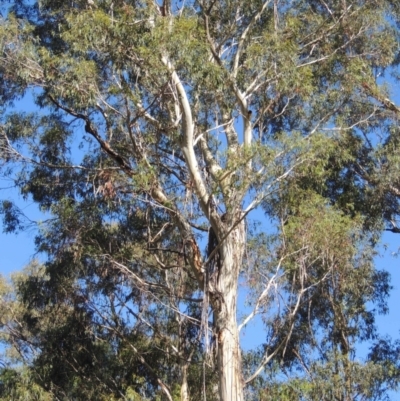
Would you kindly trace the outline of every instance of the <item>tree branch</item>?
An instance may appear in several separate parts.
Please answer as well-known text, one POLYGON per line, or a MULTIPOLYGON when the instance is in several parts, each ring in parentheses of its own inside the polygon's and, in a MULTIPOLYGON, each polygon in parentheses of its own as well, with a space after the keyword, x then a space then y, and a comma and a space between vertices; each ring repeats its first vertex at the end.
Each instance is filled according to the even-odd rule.
POLYGON ((103 150, 119 165, 121 169, 130 174, 134 174, 135 172, 127 161, 112 148, 108 142, 103 140, 97 131, 92 124, 88 116, 77 112, 63 105, 55 99, 49 94, 48 96, 52 103, 57 107, 63 110, 69 114, 85 122, 85 131, 94 137, 100 145, 103 150))

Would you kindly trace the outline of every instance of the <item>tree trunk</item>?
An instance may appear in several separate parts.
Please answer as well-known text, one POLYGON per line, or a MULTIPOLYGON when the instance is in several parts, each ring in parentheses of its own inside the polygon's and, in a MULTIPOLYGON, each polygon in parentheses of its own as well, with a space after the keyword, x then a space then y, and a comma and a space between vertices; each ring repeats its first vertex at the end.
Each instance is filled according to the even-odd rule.
POLYGON ((245 237, 244 222, 240 222, 235 228, 221 244, 219 248, 219 257, 218 270, 215 274, 217 275, 212 294, 210 290, 211 299, 214 315, 214 327, 216 336, 217 348, 217 360, 218 368, 220 401, 244 401, 241 359, 241 353, 239 343, 239 333, 236 319, 238 284, 238 279, 243 257, 245 244, 245 237))
POLYGON ((186 362, 181 365, 181 372, 182 376, 181 381, 181 389, 180 393, 181 397, 181 401, 189 401, 188 381, 188 365, 186 362))

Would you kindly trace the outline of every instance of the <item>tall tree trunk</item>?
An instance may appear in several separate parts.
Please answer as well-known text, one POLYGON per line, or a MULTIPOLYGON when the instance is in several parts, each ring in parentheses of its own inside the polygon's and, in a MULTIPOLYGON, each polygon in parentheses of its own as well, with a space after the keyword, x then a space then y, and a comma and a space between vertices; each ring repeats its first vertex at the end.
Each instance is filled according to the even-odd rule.
POLYGON ((188 364, 189 363, 185 362, 181 364, 181 372, 182 376, 181 381, 181 389, 180 393, 181 397, 181 401, 189 401, 189 397, 188 380, 188 364))
POLYGON ((239 343, 239 333, 236 319, 238 284, 239 273, 241 268, 245 245, 245 237, 244 222, 240 222, 222 242, 219 248, 219 257, 220 257, 216 280, 211 299, 214 315, 214 327, 216 335, 217 347, 217 359, 219 379, 219 383, 220 401, 244 401, 241 359, 241 353, 239 343))

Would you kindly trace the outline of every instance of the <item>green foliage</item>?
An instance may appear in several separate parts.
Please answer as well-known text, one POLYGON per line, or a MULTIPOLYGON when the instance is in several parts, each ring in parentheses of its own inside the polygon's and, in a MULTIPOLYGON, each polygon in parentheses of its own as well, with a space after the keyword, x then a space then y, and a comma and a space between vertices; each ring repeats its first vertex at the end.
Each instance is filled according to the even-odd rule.
POLYGON ((300 377, 286 382, 277 382, 273 384, 267 389, 260 391, 260 400, 265 401, 273 400, 286 401, 293 400, 304 401, 344 399, 358 400, 359 399, 386 399, 385 394, 387 388, 381 384, 390 380, 393 378, 393 372, 385 371, 382 366, 372 363, 362 364, 354 362, 345 368, 350 370, 346 373, 343 365, 344 361, 339 357, 332 355, 329 362, 323 365, 317 364, 310 366, 308 374, 310 379, 306 380, 300 377), (349 373, 351 378, 351 384, 347 382, 349 373))
POLYGON ((0 370, 0 400, 7 401, 11 399, 17 401, 51 401, 54 399, 51 393, 47 392, 33 381, 27 368, 21 371, 5 368, 0 370))
MULTIPOLYGON (((14 277, 11 285, 1 282, 1 337, 9 352, 0 380, 0 399, 65 400, 180 400, 187 383, 191 400, 219 399, 217 387, 226 366, 219 366, 223 338, 229 294, 235 292, 231 305, 236 305, 238 284, 244 284, 248 305, 260 316, 265 328, 265 340, 258 350, 243 352, 243 373, 250 377, 245 396, 250 400, 383 399, 387 390, 398 388, 398 358, 392 357, 399 344, 379 339, 375 321, 376 313, 385 313, 390 286, 388 273, 375 269, 374 259, 382 229, 399 233, 399 109, 390 99, 389 72, 397 79, 400 7, 391 0, 198 1, 156 3, 148 0, 36 1, 14 0, 0 22, 0 144, 1 174, 50 217, 36 229, 35 243, 43 263, 33 262, 23 273, 14 277), (267 214, 244 240, 237 233, 242 219, 257 207, 267 214), (355 360, 354 352, 359 341, 376 341, 365 364, 355 360), (32 96, 36 110, 30 114, 13 108, 26 93, 32 96), (205 245, 214 234, 214 249, 205 245), (248 241, 243 261, 238 255, 248 241)), ((24 230, 33 225, 8 198, 0 206, 6 233, 24 230)), ((229 318, 236 323, 236 312, 232 306, 229 318)))
POLYGON ((18 208, 10 201, 4 200, 0 207, 0 212, 3 216, 3 222, 4 232, 17 232, 24 227, 21 221, 22 214, 18 208))

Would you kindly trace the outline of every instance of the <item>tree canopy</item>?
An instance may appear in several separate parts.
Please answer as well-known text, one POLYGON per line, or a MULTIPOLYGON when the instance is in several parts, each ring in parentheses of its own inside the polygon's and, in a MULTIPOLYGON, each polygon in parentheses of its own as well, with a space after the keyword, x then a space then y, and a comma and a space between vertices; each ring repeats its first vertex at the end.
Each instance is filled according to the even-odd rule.
MULTIPOLYGON (((28 199, 36 203, 47 219, 37 226, 35 245, 40 258, 0 287, 2 310, 0 317, 1 339, 8 349, 0 374, 0 400, 218 400, 223 401, 266 400, 381 400, 400 384, 399 342, 380 336, 375 323, 376 313, 386 313, 390 282, 389 274, 373 265, 382 231, 400 232, 399 110, 391 90, 398 82, 400 5, 394 0, 237 0, 157 1, 115 0, 38 1, 16 0, 2 3, 0 27, 0 173, 28 199), (240 333, 253 318, 259 318, 265 330, 259 347, 245 351, 240 345, 240 333), (371 350, 363 362, 354 356, 359 341, 370 341, 371 350), (27 96, 34 98, 34 112, 26 112, 17 106, 27 96), (238 304, 239 294, 246 298, 246 307, 238 304)), ((6 233, 31 229, 31 223, 11 199, 4 198, 0 208, 6 233)))

